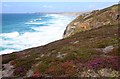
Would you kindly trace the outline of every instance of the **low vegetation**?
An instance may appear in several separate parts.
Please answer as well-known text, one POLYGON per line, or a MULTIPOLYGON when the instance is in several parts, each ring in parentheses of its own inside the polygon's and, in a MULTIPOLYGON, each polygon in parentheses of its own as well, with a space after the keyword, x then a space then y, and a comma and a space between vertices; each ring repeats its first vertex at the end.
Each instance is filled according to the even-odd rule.
MULTIPOLYGON (((119 33, 118 32, 119 24, 116 24, 117 19, 114 24, 107 24, 93 29, 75 33, 75 34, 69 37, 56 41, 53 42, 46 45, 29 49, 24 50, 19 52, 15 52, 11 54, 4 55, 2 56, 3 58, 2 62, 3 64, 12 63, 10 64, 14 66, 14 69, 13 76, 20 77, 26 77, 27 72, 30 70, 34 71, 31 77, 39 77, 43 76, 48 77, 46 76, 59 77, 64 77, 68 76, 73 77, 102 77, 119 77, 120 75, 118 74, 120 70, 119 65, 119 61, 117 60, 120 60, 119 53, 120 55, 119 43, 120 38, 118 37, 119 33), (106 73, 106 71, 112 71, 105 75, 101 74, 103 73, 106 73), (106 53, 102 50, 110 50, 106 53), (111 46, 113 49, 108 48, 111 46)), ((100 12, 102 13, 107 11, 108 9, 109 8, 99 11, 100 12)), ((92 18, 95 15, 91 15, 92 18)), ((101 13, 97 13, 96 15, 99 14, 101 13)), ((105 18, 103 19, 107 19, 109 18, 105 18)))

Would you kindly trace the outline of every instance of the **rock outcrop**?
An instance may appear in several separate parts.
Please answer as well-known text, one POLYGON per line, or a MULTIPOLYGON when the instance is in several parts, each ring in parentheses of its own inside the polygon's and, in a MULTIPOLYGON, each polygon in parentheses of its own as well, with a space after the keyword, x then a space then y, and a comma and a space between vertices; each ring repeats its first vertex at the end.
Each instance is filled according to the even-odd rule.
POLYGON ((95 10, 90 13, 84 14, 86 13, 79 15, 81 16, 79 16, 73 21, 68 25, 63 35, 63 38, 65 38, 75 34, 76 33, 88 30, 93 29, 106 25, 110 25, 117 24, 117 21, 116 20, 120 19, 118 12, 118 6, 114 5, 113 6, 100 10, 95 10))

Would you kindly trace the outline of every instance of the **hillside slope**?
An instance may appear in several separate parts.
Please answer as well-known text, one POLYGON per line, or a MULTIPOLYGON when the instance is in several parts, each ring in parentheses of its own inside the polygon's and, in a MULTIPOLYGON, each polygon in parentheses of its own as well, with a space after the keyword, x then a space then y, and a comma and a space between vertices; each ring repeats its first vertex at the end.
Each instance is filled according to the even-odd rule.
POLYGON ((88 30, 100 27, 104 25, 118 24, 117 23, 116 19, 118 19, 118 6, 117 5, 113 5, 113 6, 100 10, 95 10, 88 14, 83 14, 79 16, 73 21, 68 25, 64 33, 63 37, 65 38, 75 34, 75 33, 88 30))
MULTIPOLYGON (((33 48, 24 50, 19 52, 14 52, 10 54, 2 55, 3 60, 2 61, 2 67, 3 77, 39 77, 43 76, 48 77, 69 77, 67 76, 74 77, 118 77, 120 76, 119 72, 120 70, 119 63, 120 57, 119 40, 120 40, 119 36, 119 32, 118 27, 119 29, 120 24, 118 21, 119 17, 118 20, 115 15, 114 20, 111 20, 112 16, 111 18, 107 18, 107 17, 102 20, 109 22, 110 20, 110 23, 101 24, 101 25, 102 26, 91 29, 84 31, 78 31, 68 37, 61 40, 55 41, 50 43, 46 45, 33 48)), ((101 11, 101 15, 104 12, 100 10, 99 12, 101 11)), ((99 16, 98 20, 102 19, 99 16)), ((77 20, 81 19, 82 18, 77 18, 77 20)), ((113 8, 114 6, 110 7, 113 8)), ((107 9, 109 13, 109 11, 107 8, 106 11, 107 9)), ((116 7, 115 10, 117 10, 116 7)))

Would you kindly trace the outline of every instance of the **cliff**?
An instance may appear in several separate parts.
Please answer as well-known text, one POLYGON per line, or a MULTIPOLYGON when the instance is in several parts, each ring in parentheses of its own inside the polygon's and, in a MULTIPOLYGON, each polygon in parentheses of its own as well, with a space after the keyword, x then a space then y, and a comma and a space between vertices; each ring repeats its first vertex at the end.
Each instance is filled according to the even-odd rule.
POLYGON ((65 38, 75 34, 76 33, 88 30, 97 28, 102 26, 107 25, 117 24, 117 21, 116 21, 118 18, 118 6, 117 5, 113 5, 113 6, 100 10, 95 10, 90 13, 84 14, 86 13, 79 15, 81 16, 79 16, 73 21, 68 25, 63 35, 63 38, 65 38))
POLYGON ((120 55, 119 41, 120 39, 119 34, 119 30, 118 30, 120 25, 119 20, 118 9, 118 5, 114 5, 114 6, 106 8, 107 9, 98 10, 94 11, 89 14, 81 15, 74 20, 74 21, 69 24, 65 32, 64 37, 66 38, 52 42, 46 45, 32 48, 17 52, 12 52, 14 53, 2 55, 2 71, 3 77, 54 77, 119 77, 120 75, 119 73, 120 69, 119 65, 120 55), (71 25, 75 25, 74 30, 72 28, 74 27, 71 25))

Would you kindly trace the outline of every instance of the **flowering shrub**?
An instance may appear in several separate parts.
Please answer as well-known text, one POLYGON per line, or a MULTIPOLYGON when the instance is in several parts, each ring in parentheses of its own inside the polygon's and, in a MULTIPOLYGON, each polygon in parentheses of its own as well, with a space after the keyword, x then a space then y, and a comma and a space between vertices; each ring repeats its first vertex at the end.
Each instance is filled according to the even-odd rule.
POLYGON ((68 61, 67 61, 61 64, 61 66, 64 71, 64 72, 67 76, 74 75, 75 71, 75 66, 72 60, 68 61))
POLYGON ((45 73, 49 75, 52 75, 57 76, 62 74, 63 70, 61 69, 62 68, 57 65, 52 65, 54 66, 49 67, 46 71, 45 73))
POLYGON ((67 61, 62 63, 61 63, 57 65, 54 65, 48 68, 46 72, 47 74, 57 76, 70 76, 74 75, 75 71, 74 65, 73 61, 67 61))
POLYGON ((27 69, 23 67, 19 67, 15 69, 13 73, 15 76, 19 76, 20 77, 26 75, 27 70, 25 70, 27 69))
POLYGON ((32 63, 35 63, 33 61, 29 59, 29 61, 26 59, 16 59, 18 60, 14 60, 13 63, 10 64, 14 64, 15 72, 14 70, 14 75, 17 76, 22 76, 26 75, 26 73, 31 67, 32 63))
POLYGON ((117 70, 120 70, 119 65, 119 61, 117 60, 120 60, 120 58, 117 56, 113 57, 106 57, 96 58, 87 63, 88 68, 96 69, 103 68, 107 68, 105 67, 110 68, 117 70))
POLYGON ((34 77, 41 77, 43 75, 39 72, 41 71, 35 71, 33 75, 31 76, 34 77))
POLYGON ((84 70, 85 65, 83 63, 79 62, 77 62, 76 67, 78 72, 80 72, 84 70))

